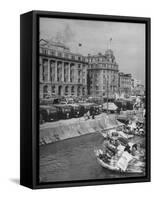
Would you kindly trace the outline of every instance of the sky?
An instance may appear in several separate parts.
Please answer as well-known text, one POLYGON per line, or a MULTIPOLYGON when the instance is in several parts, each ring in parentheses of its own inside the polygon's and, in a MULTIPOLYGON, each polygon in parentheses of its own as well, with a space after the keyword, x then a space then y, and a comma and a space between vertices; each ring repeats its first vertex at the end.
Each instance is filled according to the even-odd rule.
POLYGON ((40 18, 40 39, 45 39, 62 42, 66 44, 72 52, 76 53, 80 53, 86 56, 89 54, 95 55, 100 52, 104 54, 105 50, 109 48, 110 38, 112 38, 111 44, 111 48, 114 52, 115 57, 117 62, 119 66, 119 71, 126 73, 131 73, 134 78, 141 81, 143 85, 145 82, 145 24, 133 23, 109 22, 102 21, 80 20, 48 18, 40 18), (79 47, 79 43, 83 45, 79 47))

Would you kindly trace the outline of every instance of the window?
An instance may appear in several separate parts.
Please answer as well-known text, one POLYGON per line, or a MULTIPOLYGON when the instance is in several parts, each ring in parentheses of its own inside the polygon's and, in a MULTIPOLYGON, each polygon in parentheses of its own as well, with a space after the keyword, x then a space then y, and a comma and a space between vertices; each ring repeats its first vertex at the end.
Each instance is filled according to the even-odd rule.
POLYGON ((64 56, 65 58, 69 58, 69 54, 67 53, 65 53, 64 56))
POLYGON ((58 52, 58 57, 62 57, 62 53, 60 52, 58 52))
POLYGON ((46 49, 42 49, 42 53, 44 54, 48 54, 48 50, 46 49))
POLYGON ((83 86, 82 93, 84 96, 85 94, 85 88, 83 86))
POLYGON ((80 87, 78 87, 77 90, 77 95, 80 95, 80 87))
POLYGON ((68 93, 68 86, 66 86, 65 89, 65 95, 69 94, 68 93))
POLYGON ((55 86, 52 86, 52 93, 55 94, 55 86))
POLYGON ((74 93, 74 86, 72 86, 71 91, 72 96, 74 93))
POLYGON ((50 54, 53 56, 55 56, 55 51, 54 50, 50 50, 50 54))
POLYGON ((99 86, 96 86, 96 90, 99 90, 99 86))
POLYGON ((72 60, 75 60, 75 56, 73 54, 71 57, 72 60))

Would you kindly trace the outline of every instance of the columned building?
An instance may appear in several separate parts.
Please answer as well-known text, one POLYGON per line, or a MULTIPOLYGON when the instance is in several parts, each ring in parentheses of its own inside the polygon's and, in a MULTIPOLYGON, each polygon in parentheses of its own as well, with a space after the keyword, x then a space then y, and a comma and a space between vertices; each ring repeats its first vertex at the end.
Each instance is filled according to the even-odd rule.
POLYGON ((105 97, 114 98, 115 93, 118 91, 118 74, 119 68, 118 70, 118 65, 116 62, 115 57, 112 50, 110 49, 109 49, 104 53, 106 54, 102 54, 100 53, 96 55, 88 55, 88 79, 88 94, 92 96, 101 97, 105 97))
POLYGON ((132 75, 130 74, 126 74, 121 72, 119 73, 118 84, 119 88, 119 92, 120 96, 122 94, 126 95, 130 95, 131 94, 132 84, 132 75))
POLYGON ((70 49, 63 44, 59 43, 49 42, 44 40, 40 40, 39 58, 40 60, 39 65, 40 63, 40 98, 44 98, 47 96, 52 96, 56 97, 61 96, 83 96, 87 95, 87 70, 88 64, 85 57, 79 54, 75 54, 70 51, 70 49))

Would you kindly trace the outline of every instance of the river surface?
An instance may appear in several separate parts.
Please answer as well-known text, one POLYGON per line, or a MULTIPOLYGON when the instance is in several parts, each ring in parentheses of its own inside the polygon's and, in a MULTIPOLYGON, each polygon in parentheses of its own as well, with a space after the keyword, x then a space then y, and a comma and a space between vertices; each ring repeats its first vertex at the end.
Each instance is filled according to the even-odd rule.
POLYGON ((137 174, 131 175, 133 174, 122 174, 115 172, 110 171, 101 167, 97 162, 96 158, 94 154, 94 148, 101 146, 103 141, 103 137, 98 133, 92 133, 94 134, 89 134, 82 136, 61 141, 54 143, 46 145, 40 147, 40 182, 47 182, 68 181, 77 180, 100 179, 111 178, 128 177, 137 176, 137 174))

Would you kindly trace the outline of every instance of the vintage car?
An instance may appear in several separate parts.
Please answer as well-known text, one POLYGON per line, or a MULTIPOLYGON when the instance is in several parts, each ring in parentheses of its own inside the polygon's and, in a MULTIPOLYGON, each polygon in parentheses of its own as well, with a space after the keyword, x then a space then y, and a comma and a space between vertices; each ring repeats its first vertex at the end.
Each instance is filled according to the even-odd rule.
POLYGON ((57 111, 57 115, 58 119, 67 119, 71 118, 71 107, 69 105, 65 104, 55 104, 54 106, 56 107, 57 111))
POLYGON ((57 120, 57 111, 56 107, 55 107, 51 105, 40 105, 39 111, 40 115, 40 123, 52 121, 57 120))
POLYGON ((100 107, 96 104, 94 103, 79 103, 80 107, 80 115, 82 116, 89 111, 91 116, 92 115, 94 114, 95 115, 100 113, 98 112, 100 112, 98 108, 100 107))
MULTIPOLYGON (((93 113, 93 114, 97 115, 101 113, 102 113, 102 105, 94 104, 93 104, 91 108, 91 110, 93 113)), ((91 112, 91 114, 92 114, 92 113, 91 112)))
POLYGON ((76 118, 81 116, 81 111, 80 113, 81 106, 77 104, 73 103, 75 104, 68 104, 66 105, 70 106, 71 110, 71 118, 75 118, 74 117, 76 118))
POLYGON ((113 113, 117 113, 117 111, 118 107, 113 103, 112 102, 108 102, 107 104, 107 102, 103 104, 103 111, 106 112, 113 113))
POLYGON ((123 110, 124 111, 129 110, 133 110, 133 105, 134 105, 133 101, 127 100, 119 100, 115 101, 115 103, 116 105, 120 111, 123 110))

